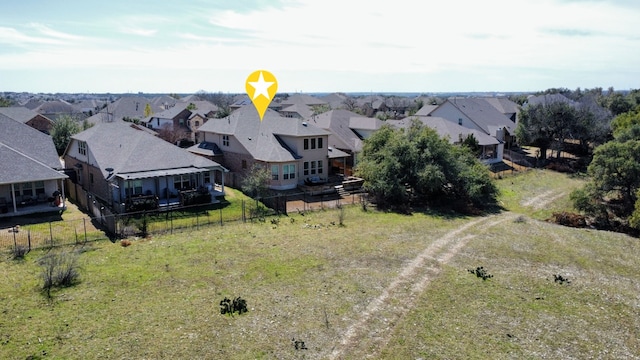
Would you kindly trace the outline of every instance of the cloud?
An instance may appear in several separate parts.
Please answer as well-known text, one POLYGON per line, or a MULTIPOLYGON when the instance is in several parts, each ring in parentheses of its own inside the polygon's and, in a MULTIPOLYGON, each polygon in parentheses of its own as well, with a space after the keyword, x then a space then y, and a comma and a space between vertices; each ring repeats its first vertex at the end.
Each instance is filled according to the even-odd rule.
POLYGON ((127 34, 135 35, 139 36, 148 37, 154 36, 157 32, 159 30, 155 29, 146 29, 134 27, 122 27, 121 29, 120 27, 120 32, 127 34))

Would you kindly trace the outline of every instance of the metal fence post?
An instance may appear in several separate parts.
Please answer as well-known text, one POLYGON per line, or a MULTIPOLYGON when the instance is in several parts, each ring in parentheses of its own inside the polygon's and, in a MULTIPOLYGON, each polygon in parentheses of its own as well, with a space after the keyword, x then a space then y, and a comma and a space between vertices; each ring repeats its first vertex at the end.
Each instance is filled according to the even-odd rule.
POLYGON ((53 248, 53 239, 52 224, 53 223, 49 222, 50 238, 51 245, 53 248))
POLYGON ((30 252, 31 250, 31 240, 30 229, 28 229, 28 248, 30 252))
POLYGON ((86 223, 86 218, 83 218, 83 222, 84 236, 84 241, 86 244, 87 240, 87 236, 86 223))
POLYGON ((221 227, 223 224, 222 211, 222 207, 219 208, 220 225, 221 227))

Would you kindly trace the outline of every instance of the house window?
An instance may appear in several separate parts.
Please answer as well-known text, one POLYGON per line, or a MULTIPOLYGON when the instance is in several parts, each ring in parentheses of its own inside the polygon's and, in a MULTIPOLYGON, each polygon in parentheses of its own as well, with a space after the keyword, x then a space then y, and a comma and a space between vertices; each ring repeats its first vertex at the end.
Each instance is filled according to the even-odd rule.
POLYGON ((195 121, 194 123, 196 128, 200 126, 200 122, 199 121, 195 121))
POLYGON ((462 125, 463 121, 463 119, 461 118, 458 119, 458 124, 461 125, 462 125))
POLYGON ((273 180, 278 180, 279 176, 279 166, 277 165, 272 165, 271 169, 272 179, 273 180))
POLYGON ((86 142, 82 141, 81 140, 78 144, 78 152, 82 155, 86 156, 86 142))
POLYGON ((209 172, 205 172, 203 175, 203 180, 205 184, 207 184, 211 183, 211 173, 209 172))
POLYGON ((317 139, 313 138, 311 140, 311 149, 315 149, 316 147, 316 140, 317 139))
POLYGON ((317 170, 318 174, 322 174, 323 172, 323 162, 324 161, 321 160, 317 161, 317 170))
POLYGON ((311 175, 315 175, 316 173, 316 163, 315 161, 311 161, 310 164, 311 168, 310 173, 311 175))
POLYGON ((283 165, 283 179, 287 180, 288 179, 295 179, 295 164, 290 164, 288 165, 283 165))
POLYGON ((242 161, 241 165, 242 169, 246 169, 247 168, 247 164, 246 160, 242 160, 242 161))
POLYGON ((303 165, 303 173, 305 176, 309 175, 309 162, 304 162, 303 165))
POLYGON ((45 193, 45 186, 43 181, 36 181, 35 183, 34 181, 35 193, 36 195, 45 193))
POLYGON ((141 180, 134 180, 133 183, 133 194, 137 195, 141 195, 142 193, 143 181, 141 180))
POLYGON ((304 150, 308 150, 309 148, 309 139, 304 138, 306 139, 303 140, 304 144, 304 150))
MULTIPOLYGON (((29 182, 27 183, 22 183, 20 186, 21 190, 21 194, 24 196, 32 196, 34 195, 33 190, 33 183, 29 182)), ((19 189, 18 191, 16 187, 16 196, 20 194, 20 190, 19 189)))
POLYGON ((317 141, 318 146, 316 146, 320 149, 323 148, 323 138, 318 138, 317 141))
POLYGON ((190 180, 190 176, 188 175, 178 175, 174 176, 174 186, 175 188, 180 190, 189 189, 191 188, 190 180))
POLYGON ((227 135, 223 135, 222 138, 222 142, 223 146, 229 146, 229 136, 227 135))

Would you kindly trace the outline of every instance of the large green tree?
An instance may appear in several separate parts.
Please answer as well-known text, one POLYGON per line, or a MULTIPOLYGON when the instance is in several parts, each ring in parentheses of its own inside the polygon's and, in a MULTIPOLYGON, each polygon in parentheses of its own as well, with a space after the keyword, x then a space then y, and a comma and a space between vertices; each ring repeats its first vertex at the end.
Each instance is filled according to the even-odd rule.
POLYGON ((640 188, 640 124, 634 121, 627 121, 632 118, 631 114, 627 113, 617 117, 613 122, 617 125, 614 139, 596 148, 593 155, 593 159, 588 168, 589 181, 584 187, 573 192, 571 196, 576 208, 593 217, 604 225, 609 225, 610 218, 617 218, 623 221, 631 220, 629 225, 640 226, 640 206, 638 199, 640 188))
POLYGON ((410 204, 436 204, 457 202, 466 206, 480 208, 494 204, 497 194, 497 189, 490 178, 488 169, 476 159, 467 147, 452 145, 445 139, 438 136, 437 132, 417 121, 413 121, 411 126, 404 130, 385 125, 364 142, 361 158, 356 170, 358 175, 364 179, 364 188, 374 196, 379 206, 407 210, 410 204))
POLYGON ((551 148, 554 144, 558 151, 558 157, 562 149, 564 142, 569 136, 571 127, 576 121, 577 115, 576 108, 565 102, 555 101, 557 102, 535 104, 526 106, 520 113, 520 119, 515 131, 516 137, 519 144, 526 145, 532 145, 540 148, 540 159, 546 159, 547 150, 551 148))
POLYGON ((81 126, 75 119, 68 115, 63 115, 56 120, 50 132, 53 139, 54 144, 59 155, 62 155, 70 141, 71 137, 82 130, 81 126))
POLYGON ((540 147, 540 157, 545 160, 548 149, 556 149, 558 158, 565 145, 565 141, 570 139, 579 141, 584 151, 588 151, 590 146, 604 143, 611 134, 611 113, 599 105, 593 95, 588 94, 581 96, 579 100, 573 104, 559 101, 525 106, 520 115, 520 120, 515 130, 516 138, 520 144, 540 147))

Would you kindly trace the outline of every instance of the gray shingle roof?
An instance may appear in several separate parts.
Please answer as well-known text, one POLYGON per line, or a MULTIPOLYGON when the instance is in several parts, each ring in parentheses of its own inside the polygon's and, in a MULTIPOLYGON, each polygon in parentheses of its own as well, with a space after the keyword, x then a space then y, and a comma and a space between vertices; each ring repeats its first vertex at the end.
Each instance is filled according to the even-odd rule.
POLYGON ((260 161, 273 162, 295 161, 296 156, 283 146, 277 136, 286 137, 300 137, 329 135, 329 132, 297 119, 283 117, 275 111, 268 108, 261 122, 256 109, 253 104, 243 106, 225 118, 208 120, 198 131, 229 135, 233 135, 253 158, 260 161))
POLYGON ((464 114, 488 134, 494 135, 495 133, 494 129, 499 128, 505 128, 510 134, 514 134, 516 124, 499 111, 487 101, 483 98, 451 98, 446 101, 451 104, 464 114))
POLYGON ((20 107, 0 107, 0 113, 8 117, 20 122, 25 123, 31 120, 39 115, 39 113, 33 110, 24 107, 18 106, 20 107))
POLYGON ((62 165, 58 157, 51 137, 22 123, 0 114, 0 157, 0 166, 3 170, 0 174, 0 184, 30 181, 36 181, 66 178, 66 176, 56 171, 62 169, 62 165))
POLYGON ((219 164, 175 146, 147 132, 143 127, 124 122, 111 122, 109 123, 100 123, 72 137, 73 141, 86 141, 89 155, 92 163, 101 169, 105 178, 108 174, 105 168, 113 168, 116 174, 122 174, 148 171, 187 168, 193 167, 198 168, 210 168, 221 167, 219 164))
POLYGON ((336 109, 311 117, 307 121, 311 124, 327 130, 331 133, 328 139, 329 145, 337 149, 343 149, 355 152, 361 151, 362 147, 362 141, 356 133, 350 128, 350 119, 356 117, 362 117, 358 114, 344 109, 336 109))
POLYGON ((478 130, 466 128, 448 120, 440 117, 426 116, 411 116, 400 120, 387 120, 387 123, 397 128, 409 128, 414 118, 420 121, 425 125, 435 130, 441 138, 448 138, 450 143, 455 143, 466 137, 472 133, 481 146, 500 144, 500 143, 497 139, 478 130))
POLYGON ((327 102, 321 99, 305 94, 294 94, 279 103, 284 107, 291 105, 300 104, 309 106, 322 105, 327 104, 327 102))

